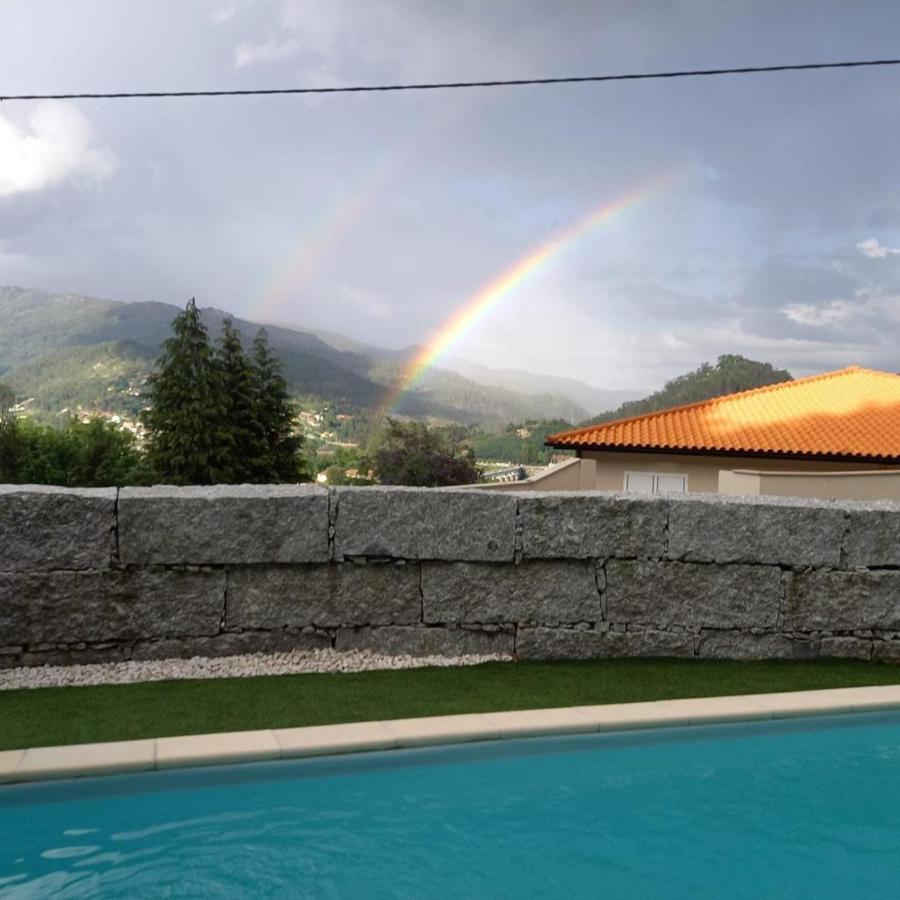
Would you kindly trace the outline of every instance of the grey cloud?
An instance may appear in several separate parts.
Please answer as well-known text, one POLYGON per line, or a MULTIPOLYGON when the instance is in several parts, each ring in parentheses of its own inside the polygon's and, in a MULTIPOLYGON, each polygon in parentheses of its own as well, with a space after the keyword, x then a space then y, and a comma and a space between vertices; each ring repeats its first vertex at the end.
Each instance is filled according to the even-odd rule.
POLYGON ((15 239, 46 223, 48 213, 52 212, 53 198, 41 193, 30 193, 0 199, 0 241, 15 239))
POLYGON ((849 342, 873 349, 886 342, 900 343, 900 319, 886 315, 884 300, 900 288, 900 266, 892 259, 868 258, 844 251, 815 262, 806 260, 801 263, 779 258, 765 260, 750 276, 734 305, 742 311, 740 322, 747 333, 767 338, 792 339, 838 344, 849 342))
MULTIPOLYGON (((834 362, 883 362, 889 340, 900 344, 890 298, 900 294, 900 257, 865 258, 855 244, 873 237, 884 247, 900 247, 896 121, 900 120, 900 96, 885 71, 429 94, 80 104, 93 136, 120 160, 114 176, 84 187, 61 184, 0 202, 0 281, 128 299, 198 299, 243 314, 326 328, 398 347, 421 341, 474 293, 587 212, 670 171, 681 173, 671 184, 569 244, 504 297, 497 310, 509 312, 502 327, 484 328, 481 355, 595 381, 647 385, 724 352, 744 352, 799 370, 834 362), (580 350, 562 338, 536 352, 553 300, 560 297, 571 307, 580 350), (639 347, 611 359, 604 347, 639 347)), ((499 0, 444 0, 199 2, 186 4, 84 0, 77 11, 53 0, 6 0, 0 36, 5 90, 164 88, 508 77, 795 60, 839 46, 843 56, 891 55, 900 23, 900 5, 887 1, 775 0, 677 0, 670 2, 499 0), (235 51, 239 46, 272 48, 270 61, 235 67, 235 51)))
POLYGON ((859 281, 848 273, 840 271, 826 261, 814 264, 775 257, 766 260, 750 275, 741 293, 741 301, 749 307, 780 307, 790 304, 814 304, 851 296, 859 281))
POLYGON ((609 285, 608 290, 622 303, 617 315, 624 321, 634 321, 635 317, 651 320, 655 323, 672 322, 714 322, 733 319, 734 307, 730 298, 705 296, 698 292, 693 293, 685 290, 678 290, 659 282, 636 281, 609 285))

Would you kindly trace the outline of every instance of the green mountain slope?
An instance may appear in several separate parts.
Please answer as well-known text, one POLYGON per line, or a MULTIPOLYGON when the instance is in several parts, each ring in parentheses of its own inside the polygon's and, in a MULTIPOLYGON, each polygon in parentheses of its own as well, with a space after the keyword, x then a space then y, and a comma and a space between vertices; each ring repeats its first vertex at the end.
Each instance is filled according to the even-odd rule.
POLYGON ((541 465, 549 463, 552 456, 561 454, 558 450, 545 446, 547 436, 566 429, 569 425, 563 420, 538 420, 507 426, 502 432, 477 438, 470 444, 477 459, 528 465, 541 465))
MULTIPOLYGON (((435 368, 427 371, 419 380, 416 390, 402 395, 393 410, 397 415, 471 424, 490 422, 504 424, 530 419, 551 417, 573 422, 584 416, 584 408, 567 398, 556 394, 524 394, 501 387, 478 384, 452 371, 435 368)), ((374 362, 369 373, 371 378, 388 389, 402 376, 403 366, 400 362, 382 358, 374 362)))
POLYGON ((148 348, 130 342, 111 341, 84 347, 71 347, 48 353, 34 362, 19 366, 3 377, 19 399, 25 401, 25 409, 35 418, 53 423, 60 416, 79 409, 123 415, 134 419, 142 407, 140 394, 155 355, 148 348))
MULTIPOLYGON (((179 308, 161 302, 126 303, 71 294, 56 294, 14 287, 0 287, 0 378, 13 386, 18 397, 34 397, 32 407, 41 418, 53 417, 60 409, 76 407, 118 412, 137 406, 132 387, 147 376, 179 308)), ((269 341, 284 363, 286 376, 293 394, 332 401, 362 410, 380 409, 407 353, 365 347, 366 352, 334 346, 312 333, 269 324, 269 341)), ((398 414, 468 424, 494 425, 537 417, 564 418, 572 422, 587 415, 585 409, 559 395, 533 396, 478 383, 453 373, 434 370, 420 389, 404 397, 397 409, 398 414)), ((213 307, 202 310, 203 319, 213 336, 217 336, 226 313, 213 307)), ((234 322, 246 340, 252 339, 260 325, 236 318, 234 322)), ((347 339, 342 347, 360 346, 347 339)))

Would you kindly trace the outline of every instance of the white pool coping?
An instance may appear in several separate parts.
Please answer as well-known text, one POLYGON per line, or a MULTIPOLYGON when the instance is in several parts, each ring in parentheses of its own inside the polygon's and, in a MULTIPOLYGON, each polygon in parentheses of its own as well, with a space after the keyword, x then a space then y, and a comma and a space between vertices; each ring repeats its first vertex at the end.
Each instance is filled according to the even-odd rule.
POLYGON ((319 756, 513 738, 629 730, 873 711, 900 708, 900 685, 698 698, 453 715, 329 725, 168 737, 161 738, 0 751, 0 784, 210 765, 319 756))

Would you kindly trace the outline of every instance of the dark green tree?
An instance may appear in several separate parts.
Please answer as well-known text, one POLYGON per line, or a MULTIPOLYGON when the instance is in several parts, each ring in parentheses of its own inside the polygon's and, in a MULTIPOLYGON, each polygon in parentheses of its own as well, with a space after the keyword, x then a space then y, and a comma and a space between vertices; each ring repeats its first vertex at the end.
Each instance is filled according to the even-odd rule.
POLYGON ((271 351, 265 329, 260 329, 253 343, 252 354, 255 406, 255 420, 262 428, 264 447, 260 462, 256 467, 254 480, 258 482, 294 482, 308 480, 302 455, 303 438, 294 431, 295 410, 289 396, 280 361, 271 351))
POLYGON ((66 482, 67 486, 120 486, 133 483, 141 460, 134 434, 98 417, 85 422, 71 421, 64 432, 69 445, 69 465, 66 482))
POLYGON ((276 480, 270 472, 269 451, 265 426, 260 418, 266 412, 258 397, 257 376, 254 367, 244 351, 240 335, 230 318, 225 318, 215 360, 218 369, 226 405, 226 416, 223 426, 230 434, 228 445, 228 460, 219 476, 219 480, 230 483, 262 482, 276 480))
POLYGON ((15 394, 9 386, 0 381, 0 420, 5 419, 10 413, 12 407, 15 403, 15 394))
POLYGON ((10 416, 5 416, 0 421, 0 483, 24 483, 20 477, 23 466, 25 450, 17 420, 10 416))
POLYGON ((0 482, 49 484, 73 487, 119 486, 134 483, 140 459, 133 434, 99 418, 83 422, 72 420, 62 429, 42 426, 27 419, 7 418, 0 423, 0 482))
POLYGON ((74 455, 72 443, 66 439, 64 431, 37 424, 26 418, 16 419, 8 418, 5 423, 0 454, 0 475, 3 481, 11 483, 24 483, 47 484, 66 486, 74 455))
POLYGON ((141 417, 147 432, 147 458, 155 476, 162 481, 180 484, 210 484, 219 482, 230 474, 234 436, 227 423, 229 405, 223 389, 220 367, 216 363, 206 330, 202 323, 195 302, 192 298, 172 323, 174 335, 165 342, 163 355, 157 360, 155 370, 148 380, 150 408, 141 417))
POLYGON ((391 485, 433 486, 470 484, 477 481, 478 474, 472 450, 454 442, 446 435, 420 422, 413 421, 405 422, 388 419, 385 428, 373 443, 371 458, 373 470, 381 483, 391 485))

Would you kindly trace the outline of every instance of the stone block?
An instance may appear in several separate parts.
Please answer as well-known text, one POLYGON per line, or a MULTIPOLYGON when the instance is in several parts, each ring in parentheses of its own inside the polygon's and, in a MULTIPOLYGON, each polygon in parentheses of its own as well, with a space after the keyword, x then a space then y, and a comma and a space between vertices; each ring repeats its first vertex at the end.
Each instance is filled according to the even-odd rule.
POLYGON ((814 630, 841 631, 859 629, 900 629, 900 571, 820 571, 812 570, 793 574, 788 590, 785 617, 785 628, 790 630, 809 631, 814 630))
POLYGON ((126 641, 117 643, 107 644, 96 647, 80 645, 76 646, 56 646, 48 650, 24 650, 15 657, 0 656, 0 668, 19 667, 60 666, 124 662, 130 659, 131 643, 126 641))
POLYGON ((860 503, 846 504, 848 520, 845 542, 846 566, 854 567, 900 566, 900 503, 882 501, 875 503, 860 503))
POLYGON ((431 624, 464 623, 504 623, 527 622, 545 624, 595 622, 603 618, 600 594, 597 584, 594 564, 589 561, 533 561, 515 565, 472 563, 423 563, 422 572, 423 613, 425 622, 431 624))
POLYGON ((15 653, 9 652, 0 652, 0 670, 8 668, 16 668, 21 666, 28 665, 23 659, 26 651, 20 647, 15 653))
POLYGON ((0 571, 52 570, 57 569, 100 569, 110 566, 115 550, 115 525, 116 489, 72 489, 44 486, 0 485, 0 571))
POLYGON ((701 633, 698 645, 698 656, 705 658, 726 659, 805 659, 817 657, 819 651, 819 642, 805 638, 797 638, 782 633, 757 634, 746 632, 722 630, 706 630, 701 633))
POLYGON ((693 655, 693 637, 685 633, 675 633, 653 630, 618 632, 606 632, 560 628, 526 627, 518 630, 516 638, 516 653, 520 659, 579 659, 625 657, 689 657, 693 655))
POLYGON ((415 564, 377 563, 364 564, 343 563, 291 567, 249 568, 229 571, 226 622, 228 630, 277 629, 306 626, 331 627, 343 625, 382 625, 419 623, 421 615, 421 601, 419 591, 419 566, 415 564))
POLYGON ((341 651, 364 649, 387 655, 436 656, 484 655, 512 655, 514 648, 514 636, 511 628, 506 630, 489 632, 480 630, 448 627, 428 627, 420 626, 390 626, 370 628, 341 629, 337 632, 336 649, 341 651))
POLYGON ((868 660, 872 657, 874 640, 847 636, 822 637, 819 647, 819 653, 820 657, 858 659, 868 660))
POLYGON ((887 663, 900 663, 900 640, 895 639, 893 640, 874 640, 872 647, 872 658, 887 663))
POLYGON ((787 566, 838 566, 845 523, 845 512, 827 501, 788 498, 709 495, 698 498, 673 496, 669 497, 668 558, 699 562, 780 564, 787 566))
POLYGON ((693 563, 611 560, 606 563, 606 587, 605 596, 608 621, 644 625, 730 628, 749 627, 774 627, 777 623, 782 592, 782 572, 776 567, 740 565, 708 565, 693 563))
POLYGON ((150 488, 123 488, 118 500, 119 548, 122 562, 127 565, 170 564, 228 564, 324 562, 328 560, 328 491, 318 485, 219 485, 215 486, 157 486, 150 488))
POLYGON ((151 568, 144 570, 90 572, 0 573, 0 631, 5 641, 26 643, 53 642, 68 644, 81 641, 94 642, 155 637, 212 635, 219 631, 224 601, 224 572, 186 571, 151 568))
POLYGON ((476 561, 513 561, 515 548, 516 500, 515 495, 500 492, 419 488, 364 487, 336 489, 336 509, 334 547, 335 558, 362 556, 414 559, 476 561))
POLYGON ((131 650, 132 660, 183 659, 198 657, 214 658, 246 654, 287 652, 295 650, 312 650, 331 647, 330 635, 320 632, 303 632, 281 631, 276 632, 254 631, 255 632, 225 633, 209 637, 166 639, 155 641, 138 641, 131 650))
POLYGON ((579 493, 571 492, 549 493, 530 492, 517 494, 523 558, 659 557, 664 553, 666 541, 667 504, 663 497, 641 496, 593 492, 579 493))

